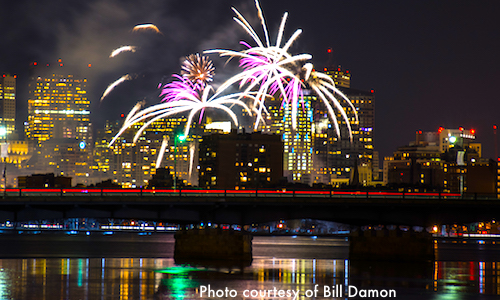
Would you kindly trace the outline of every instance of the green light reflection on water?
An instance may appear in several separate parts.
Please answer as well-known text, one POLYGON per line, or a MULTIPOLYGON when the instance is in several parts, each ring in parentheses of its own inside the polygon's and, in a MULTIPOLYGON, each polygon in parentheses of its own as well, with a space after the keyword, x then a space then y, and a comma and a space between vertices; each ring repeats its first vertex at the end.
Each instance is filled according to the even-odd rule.
POLYGON ((436 297, 432 300, 459 300, 463 298, 463 293, 465 293, 466 289, 464 285, 460 285, 464 282, 457 280, 450 279, 452 280, 441 280, 444 285, 441 289, 444 291, 436 295, 436 297))
POLYGON ((171 274, 186 274, 190 272, 197 271, 199 271, 200 270, 196 268, 179 266, 180 267, 171 267, 163 269, 157 270, 154 271, 158 273, 171 274))
POLYGON ((7 280, 4 268, 0 269, 0 298, 2 299, 7 298, 9 289, 9 285, 7 284, 7 280))
POLYGON ((168 278, 163 278, 161 281, 161 285, 165 286, 169 292, 170 296, 174 299, 181 300, 185 299, 187 290, 198 286, 197 282, 190 277, 189 274, 190 272, 199 271, 199 269, 188 267, 184 267, 180 266, 178 267, 172 267, 159 270, 155 270, 155 272, 160 273, 167 274, 168 278))
POLYGON ((77 281, 78 287, 82 287, 83 285, 83 259, 78 259, 78 283, 77 281))

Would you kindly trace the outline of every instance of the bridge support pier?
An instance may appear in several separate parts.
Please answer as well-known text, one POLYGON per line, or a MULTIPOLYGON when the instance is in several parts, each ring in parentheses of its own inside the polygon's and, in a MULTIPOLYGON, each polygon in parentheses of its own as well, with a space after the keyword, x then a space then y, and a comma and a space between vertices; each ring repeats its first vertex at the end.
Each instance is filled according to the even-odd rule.
POLYGON ((400 260, 423 261, 435 259, 434 242, 432 235, 426 232, 420 232, 393 230, 385 230, 380 230, 352 231, 350 238, 349 258, 356 260, 386 260, 391 261, 400 260))
POLYGON ((180 230, 175 235, 175 243, 174 258, 177 263, 185 263, 205 265, 217 265, 229 267, 233 266, 238 267, 250 265, 252 260, 252 236, 246 233, 240 231, 215 229, 216 228, 207 228, 203 229, 198 229, 180 230))

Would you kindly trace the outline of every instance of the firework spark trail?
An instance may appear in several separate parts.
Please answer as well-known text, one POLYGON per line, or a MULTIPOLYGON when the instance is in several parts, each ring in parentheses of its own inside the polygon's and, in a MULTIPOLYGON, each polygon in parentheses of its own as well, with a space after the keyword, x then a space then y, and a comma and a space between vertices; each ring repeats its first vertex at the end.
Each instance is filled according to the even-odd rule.
POLYGON ((162 34, 158 27, 153 24, 138 24, 140 25, 136 25, 132 30, 132 32, 134 32, 146 30, 152 31, 157 33, 162 34))
POLYGON ((158 154, 157 160, 155 166, 156 170, 157 169, 161 166, 161 163, 163 159, 164 154, 168 145, 168 137, 166 136, 164 136, 160 150, 160 151, 158 154))
POLYGON ((102 102, 105 97, 117 86, 125 81, 130 80, 133 78, 128 74, 126 74, 114 82, 112 83, 107 87, 100 100, 102 102))
POLYGON ((189 174, 189 178, 191 179, 194 162, 195 152, 195 145, 192 143, 191 142, 190 149, 190 157, 189 174))
MULTIPOLYGON (((186 94, 192 97, 197 97, 199 93, 199 87, 194 84, 190 81, 174 73, 173 77, 179 80, 178 81, 174 81, 165 85, 160 94, 160 97, 163 97, 162 101, 165 102, 180 100, 186 97, 186 94)), ((159 88, 161 88, 161 84, 160 82, 159 88)))
POLYGON ((124 123, 126 123, 133 117, 136 112, 144 106, 145 102, 146 101, 141 101, 137 103, 129 113, 126 118, 125 117, 124 123))
POLYGON ((269 38, 267 27, 263 13, 258 0, 255 0, 255 4, 258 11, 258 16, 261 21, 261 22, 263 29, 264 34, 265 32, 266 43, 267 47, 270 47, 270 43, 269 38))
MULTIPOLYGON (((264 103, 266 98, 279 92, 283 98, 282 109, 286 105, 292 105, 292 129, 296 128, 299 99, 303 98, 302 89, 308 87, 313 90, 325 105, 331 119, 335 124, 336 134, 340 137, 340 130, 335 112, 332 105, 339 111, 349 130, 349 136, 352 142, 352 131, 349 119, 336 95, 349 104, 355 117, 355 124, 359 123, 357 112, 353 104, 341 91, 336 88, 332 79, 326 74, 314 71, 311 63, 302 63, 312 58, 310 54, 291 55, 288 50, 303 31, 297 29, 288 40, 281 46, 288 13, 283 14, 275 45, 270 45, 266 23, 261 9, 258 0, 255 0, 257 11, 265 36, 265 46, 259 36, 245 18, 234 7, 233 10, 237 16, 232 18, 247 32, 258 46, 252 48, 247 42, 239 42, 249 49, 239 51, 219 49, 208 50, 204 53, 218 53, 221 57, 228 56, 228 61, 236 57, 240 59, 240 66, 245 70, 227 80, 216 93, 219 93, 238 82, 241 89, 245 86, 244 94, 257 89, 254 106, 259 106, 259 113, 265 108, 264 103)), ((256 120, 255 129, 257 129, 260 120, 256 120)), ((257 114, 257 118, 261 117, 261 114, 257 114)))
POLYGON ((129 51, 130 52, 136 52, 136 48, 138 47, 132 46, 123 46, 121 47, 116 49, 111 53, 109 57, 112 58, 123 52, 129 51))

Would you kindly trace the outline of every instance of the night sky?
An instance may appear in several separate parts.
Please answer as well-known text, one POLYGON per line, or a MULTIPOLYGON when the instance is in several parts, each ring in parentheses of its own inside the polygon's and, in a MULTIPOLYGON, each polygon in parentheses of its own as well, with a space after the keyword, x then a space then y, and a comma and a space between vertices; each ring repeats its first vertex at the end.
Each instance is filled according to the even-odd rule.
MULTIPOLYGON (((413 140, 416 130, 436 131, 439 126, 450 128, 476 128, 478 141, 483 143, 483 156, 494 157, 493 124, 500 124, 500 98, 497 87, 500 82, 500 1, 277 1, 263 0, 262 5, 272 39, 276 39, 276 34, 283 13, 288 10, 289 16, 285 32, 287 39, 298 27, 304 31, 289 51, 294 54, 311 53, 316 68, 321 70, 328 62, 327 48, 333 48, 333 63, 349 70, 352 75, 351 88, 376 91, 376 108, 375 148, 380 151, 381 157, 389 155, 397 148, 413 140)), ((212 48, 242 49, 239 40, 252 41, 249 37, 232 19, 231 5, 235 7, 247 17, 257 31, 261 32, 253 1, 208 1, 204 0, 178 1, 135 0, 131 1, 55 1, 5 0, 0 11, 0 73, 17 74, 19 130, 26 117, 27 85, 30 64, 35 61, 40 65, 55 64, 60 57, 63 61, 65 73, 83 76, 89 79, 89 98, 92 102, 92 117, 94 128, 101 128, 105 119, 117 119, 121 113, 127 113, 137 101, 145 99, 149 105, 158 102, 158 83, 171 81, 171 74, 180 72, 180 59, 186 55, 212 48), (121 85, 100 104, 100 98, 107 85, 125 74, 130 74, 135 78, 121 85), (143 23, 153 23, 162 31, 162 35, 151 32, 131 32, 134 26, 143 23), (135 53, 124 53, 109 59, 110 51, 123 45, 133 45, 139 47, 135 53)), ((235 71, 235 64, 224 65, 224 61, 212 56, 216 67, 215 84, 220 83, 235 71)))

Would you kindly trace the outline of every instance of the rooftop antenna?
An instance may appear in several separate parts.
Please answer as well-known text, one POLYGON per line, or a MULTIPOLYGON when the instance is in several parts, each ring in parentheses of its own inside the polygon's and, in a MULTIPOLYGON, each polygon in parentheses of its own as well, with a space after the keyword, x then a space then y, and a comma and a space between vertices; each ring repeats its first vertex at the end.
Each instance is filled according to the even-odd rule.
POLYGON ((499 156, 498 155, 498 150, 497 133, 497 125, 493 125, 494 141, 495 153, 495 157, 498 161, 499 156))
POLYGON ((329 69, 330 69, 334 68, 333 59, 333 52, 332 48, 328 48, 327 50, 328 56, 327 65, 325 66, 329 69))

